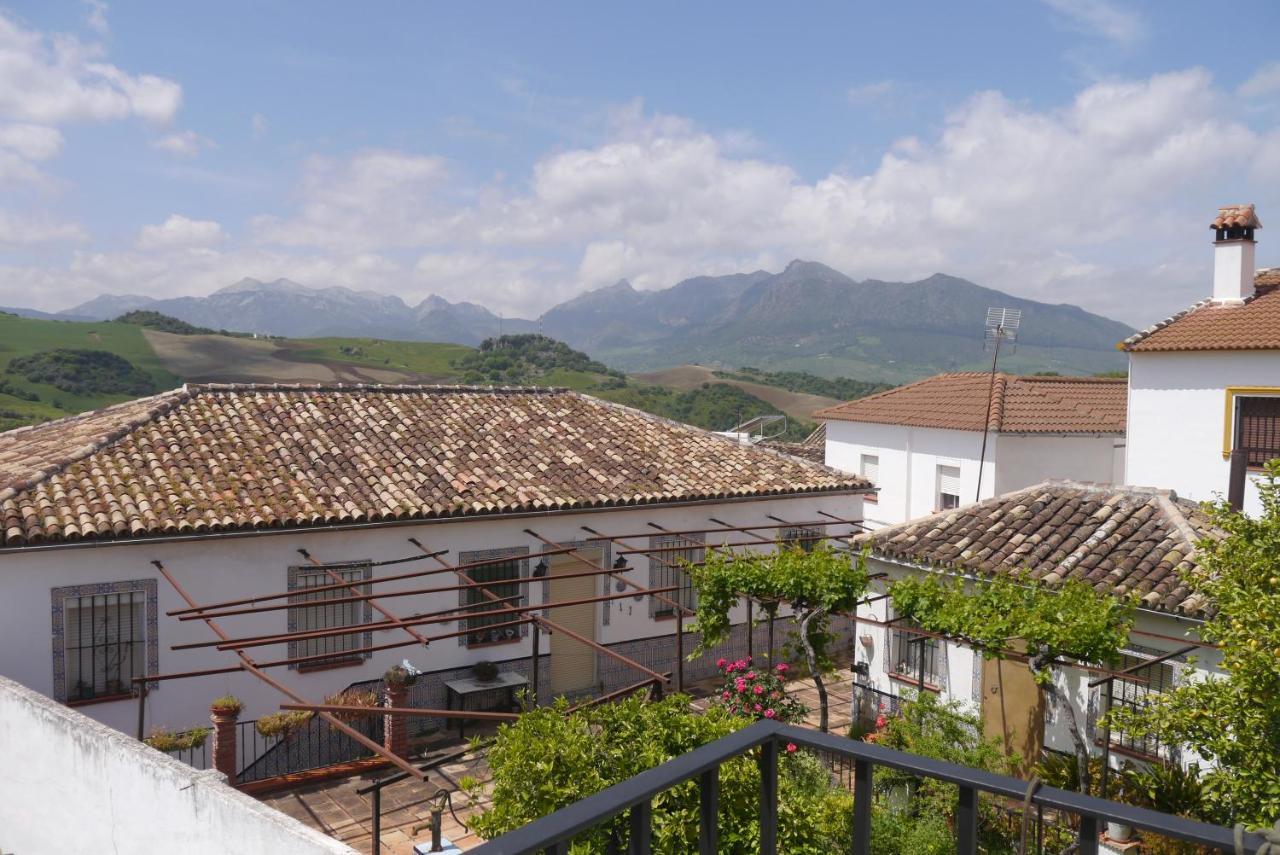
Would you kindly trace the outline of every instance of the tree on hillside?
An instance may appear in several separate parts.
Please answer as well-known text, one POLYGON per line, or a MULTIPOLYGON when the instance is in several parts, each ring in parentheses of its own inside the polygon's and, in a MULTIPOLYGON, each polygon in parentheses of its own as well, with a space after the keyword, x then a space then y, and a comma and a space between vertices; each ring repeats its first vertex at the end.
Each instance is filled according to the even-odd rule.
POLYGON ((1280 632, 1280 460, 1272 460, 1258 486, 1264 511, 1255 518, 1234 511, 1223 501, 1209 507, 1213 522, 1227 533, 1223 539, 1206 539, 1198 545, 1197 568, 1189 582, 1212 602, 1215 612, 1200 629, 1200 639, 1220 645, 1222 675, 1195 679, 1149 699, 1147 707, 1112 711, 1108 717, 1114 729, 1151 734, 1164 743, 1184 745, 1212 763, 1203 773, 1205 802, 1217 821, 1265 827, 1280 819, 1280 632))
POLYGON ((925 629, 970 644, 988 658, 1005 658, 1012 644, 1024 643, 1028 667, 1045 698, 1066 715, 1080 773, 1081 792, 1090 791, 1089 748, 1070 696, 1060 687, 1063 666, 1069 661, 1103 664, 1116 663, 1132 629, 1134 609, 1131 604, 1097 592, 1084 583, 1072 579, 1053 589, 1026 577, 997 576, 974 583, 931 576, 909 577, 894 582, 889 589, 896 614, 916 622, 925 629))
POLYGON ((784 604, 793 609, 799 625, 799 638, 818 692, 820 704, 820 730, 828 730, 829 708, 823 676, 832 666, 828 648, 831 638, 827 630, 830 614, 853 611, 868 589, 869 579, 862 559, 835 552, 823 544, 811 550, 781 545, 772 553, 739 553, 711 552, 702 565, 685 565, 699 594, 695 629, 702 632, 700 650, 714 646, 726 638, 730 630, 729 612, 744 595, 763 604, 768 609, 784 604))

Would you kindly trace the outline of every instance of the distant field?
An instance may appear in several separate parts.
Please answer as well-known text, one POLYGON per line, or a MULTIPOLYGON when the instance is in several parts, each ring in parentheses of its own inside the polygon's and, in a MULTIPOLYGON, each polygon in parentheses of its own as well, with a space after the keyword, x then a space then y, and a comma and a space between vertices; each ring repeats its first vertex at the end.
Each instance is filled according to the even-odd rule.
POLYGON ((716 378, 711 368, 695 365, 684 365, 664 370, 632 375, 642 382, 666 386, 681 390, 696 388, 702 384, 712 382, 729 384, 765 401, 791 417, 811 421, 813 412, 840 402, 836 399, 812 394, 795 392, 768 385, 733 379, 716 378))
POLYGON ((146 329, 145 336, 164 365, 175 374, 193 382, 303 382, 307 383, 348 382, 397 383, 411 382, 415 377, 410 373, 334 358, 324 358, 319 349, 310 348, 308 342, 281 342, 264 339, 237 338, 215 335, 182 335, 146 329))
POLYGON ((396 372, 406 372, 428 382, 452 382, 457 375, 450 362, 471 352, 473 348, 457 344, 396 341, 366 338, 334 338, 301 339, 288 342, 288 359, 326 364, 340 363, 396 372))
POLYGON ((162 363, 138 326, 108 322, 93 323, 28 319, 0 313, 0 378, 39 396, 39 402, 30 402, 6 395, 0 398, 0 409, 31 414, 35 418, 48 418, 95 409, 134 397, 129 395, 89 394, 73 394, 44 383, 33 383, 19 377, 2 373, 12 359, 43 351, 62 348, 106 351, 122 357, 151 375, 159 391, 179 386, 182 381, 162 363))

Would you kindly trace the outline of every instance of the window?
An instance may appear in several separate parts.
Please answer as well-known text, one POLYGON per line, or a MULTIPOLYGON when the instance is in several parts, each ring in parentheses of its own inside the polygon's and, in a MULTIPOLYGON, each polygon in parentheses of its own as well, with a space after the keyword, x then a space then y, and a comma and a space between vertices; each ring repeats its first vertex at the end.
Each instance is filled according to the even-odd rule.
POLYGON ((133 690, 132 678, 146 675, 147 617, 147 597, 142 589, 110 593, 68 596, 63 599, 63 654, 65 661, 63 693, 65 700, 76 702, 130 694, 133 690))
MULTIPOLYGON (((649 554, 649 587, 654 588, 664 588, 679 585, 679 590, 663 595, 690 610, 696 610, 696 594, 690 577, 682 565, 702 563, 706 554, 702 536, 689 537, 677 535, 658 535, 650 538, 650 548, 660 550, 649 554)), ((674 607, 649 596, 651 618, 674 617, 674 607)))
MULTIPOLYGON (((940 685, 938 670, 938 657, 939 643, 938 639, 924 636, 901 629, 892 629, 889 670, 892 675, 914 681, 919 680, 922 658, 925 684, 940 685)), ((897 625, 904 627, 917 627, 912 621, 900 620, 897 625)))
MULTIPOLYGON (((308 593, 308 589, 336 585, 324 566, 290 567, 288 590, 297 592, 291 596, 288 613, 289 631, 332 629, 349 626, 356 627, 372 621, 372 606, 366 601, 332 603, 328 601, 348 598, 356 593, 371 594, 371 587, 367 582, 372 576, 372 564, 338 564, 331 568, 345 582, 358 583, 355 591, 342 587, 308 593)), ((334 655, 290 666, 304 670, 315 668, 357 663, 370 656, 368 652, 351 652, 372 643, 371 633, 352 633, 289 642, 289 658, 328 655, 334 655)))
MULTIPOLYGON (((878 455, 864 454, 860 454, 859 474, 874 486, 879 486, 879 459, 878 455)), ((874 494, 864 495, 864 501, 870 502, 874 502, 878 501, 878 497, 874 494)))
POLYGON ((1280 456, 1280 397, 1240 397, 1236 398, 1238 409, 1235 448, 1246 452, 1246 465, 1251 468, 1260 468, 1269 460, 1280 456))
MULTIPOLYGON (((1174 672, 1171 664, 1166 662, 1140 668, 1133 674, 1147 682, 1141 683, 1118 679, 1112 680, 1112 708, 1140 709, 1145 707, 1152 697, 1171 688, 1174 681, 1174 672)), ((1114 730, 1110 733, 1112 746, 1153 757, 1168 756, 1167 748, 1149 734, 1130 734, 1114 730)), ((1124 654, 1118 670, 1125 670, 1139 665, 1151 658, 1124 654)))
POLYGON ((957 508, 960 504, 960 467, 956 465, 937 465, 937 499, 936 506, 938 510, 945 510, 957 508))
MULTIPOLYGON (((476 567, 468 571, 468 575, 476 582, 488 582, 512 580, 509 584, 486 585, 483 589, 469 588, 464 590, 462 604, 473 611, 486 611, 520 605, 519 599, 506 599, 521 595, 520 580, 525 559, 512 555, 508 560, 476 567), (493 602, 483 591, 489 591, 503 602, 493 602)), ((519 626, 496 626, 518 619, 524 615, 507 612, 495 615, 471 617, 464 620, 467 633, 464 637, 467 645, 497 644, 518 641, 521 636, 519 626)))
POLYGON ((822 542, 826 537, 814 528, 790 527, 782 530, 781 541, 784 545, 793 548, 797 547, 806 552, 812 552, 818 544, 822 542))

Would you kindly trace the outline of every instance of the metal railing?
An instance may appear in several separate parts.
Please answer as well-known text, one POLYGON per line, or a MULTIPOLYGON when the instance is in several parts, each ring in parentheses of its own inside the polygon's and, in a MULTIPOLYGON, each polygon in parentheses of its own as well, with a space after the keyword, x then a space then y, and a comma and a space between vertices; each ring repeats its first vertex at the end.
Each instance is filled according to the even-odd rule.
MULTIPOLYGON (((313 717, 289 732, 264 736, 257 731, 256 720, 237 721, 237 782, 241 784, 335 765, 374 756, 371 751, 347 735, 332 727, 318 716, 313 717)), ((380 715, 372 715, 347 722, 357 731, 378 742, 383 742, 385 718, 380 715)))
MULTIPOLYGON (((697 778, 701 792, 699 854, 712 855, 718 851, 719 768, 724 762, 754 752, 761 772, 759 807, 761 855, 776 855, 778 835, 778 766, 781 747, 789 742, 812 750, 854 758, 855 766, 852 851, 870 853, 874 768, 881 766, 958 785, 959 791, 954 825, 957 855, 976 855, 979 819, 978 794, 983 793, 1021 801, 1026 797, 1028 782, 798 727, 764 720, 642 773, 471 850, 474 855, 567 855, 571 841, 578 835, 627 813, 627 853, 651 853, 653 797, 683 783, 697 778)), ((1101 823, 1111 821, 1150 831, 1175 840, 1235 851, 1234 833, 1228 829, 1052 787, 1041 787, 1028 798, 1030 809, 1046 809, 1078 817, 1078 855, 1097 855, 1101 823)), ((1246 832, 1243 843, 1250 852, 1263 843, 1261 835, 1246 832)))

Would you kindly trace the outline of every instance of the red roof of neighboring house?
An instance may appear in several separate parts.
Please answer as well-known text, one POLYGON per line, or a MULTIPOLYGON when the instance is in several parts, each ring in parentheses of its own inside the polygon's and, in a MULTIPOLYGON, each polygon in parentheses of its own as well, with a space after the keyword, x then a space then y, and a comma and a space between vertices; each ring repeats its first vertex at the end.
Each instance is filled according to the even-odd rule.
POLYGON ((1008 433, 1124 433, 1127 411, 1127 382, 1123 379, 1101 378, 1021 376, 996 373, 994 386, 989 372, 961 372, 943 374, 818 411, 814 417, 829 420, 867 422, 960 430, 982 431, 985 425, 992 431, 1008 433))
POLYGON ((1124 340, 1117 347, 1130 352, 1233 350, 1280 350, 1280 286, 1280 268, 1259 270, 1255 277, 1255 293, 1241 302, 1216 302, 1207 299, 1124 340))

